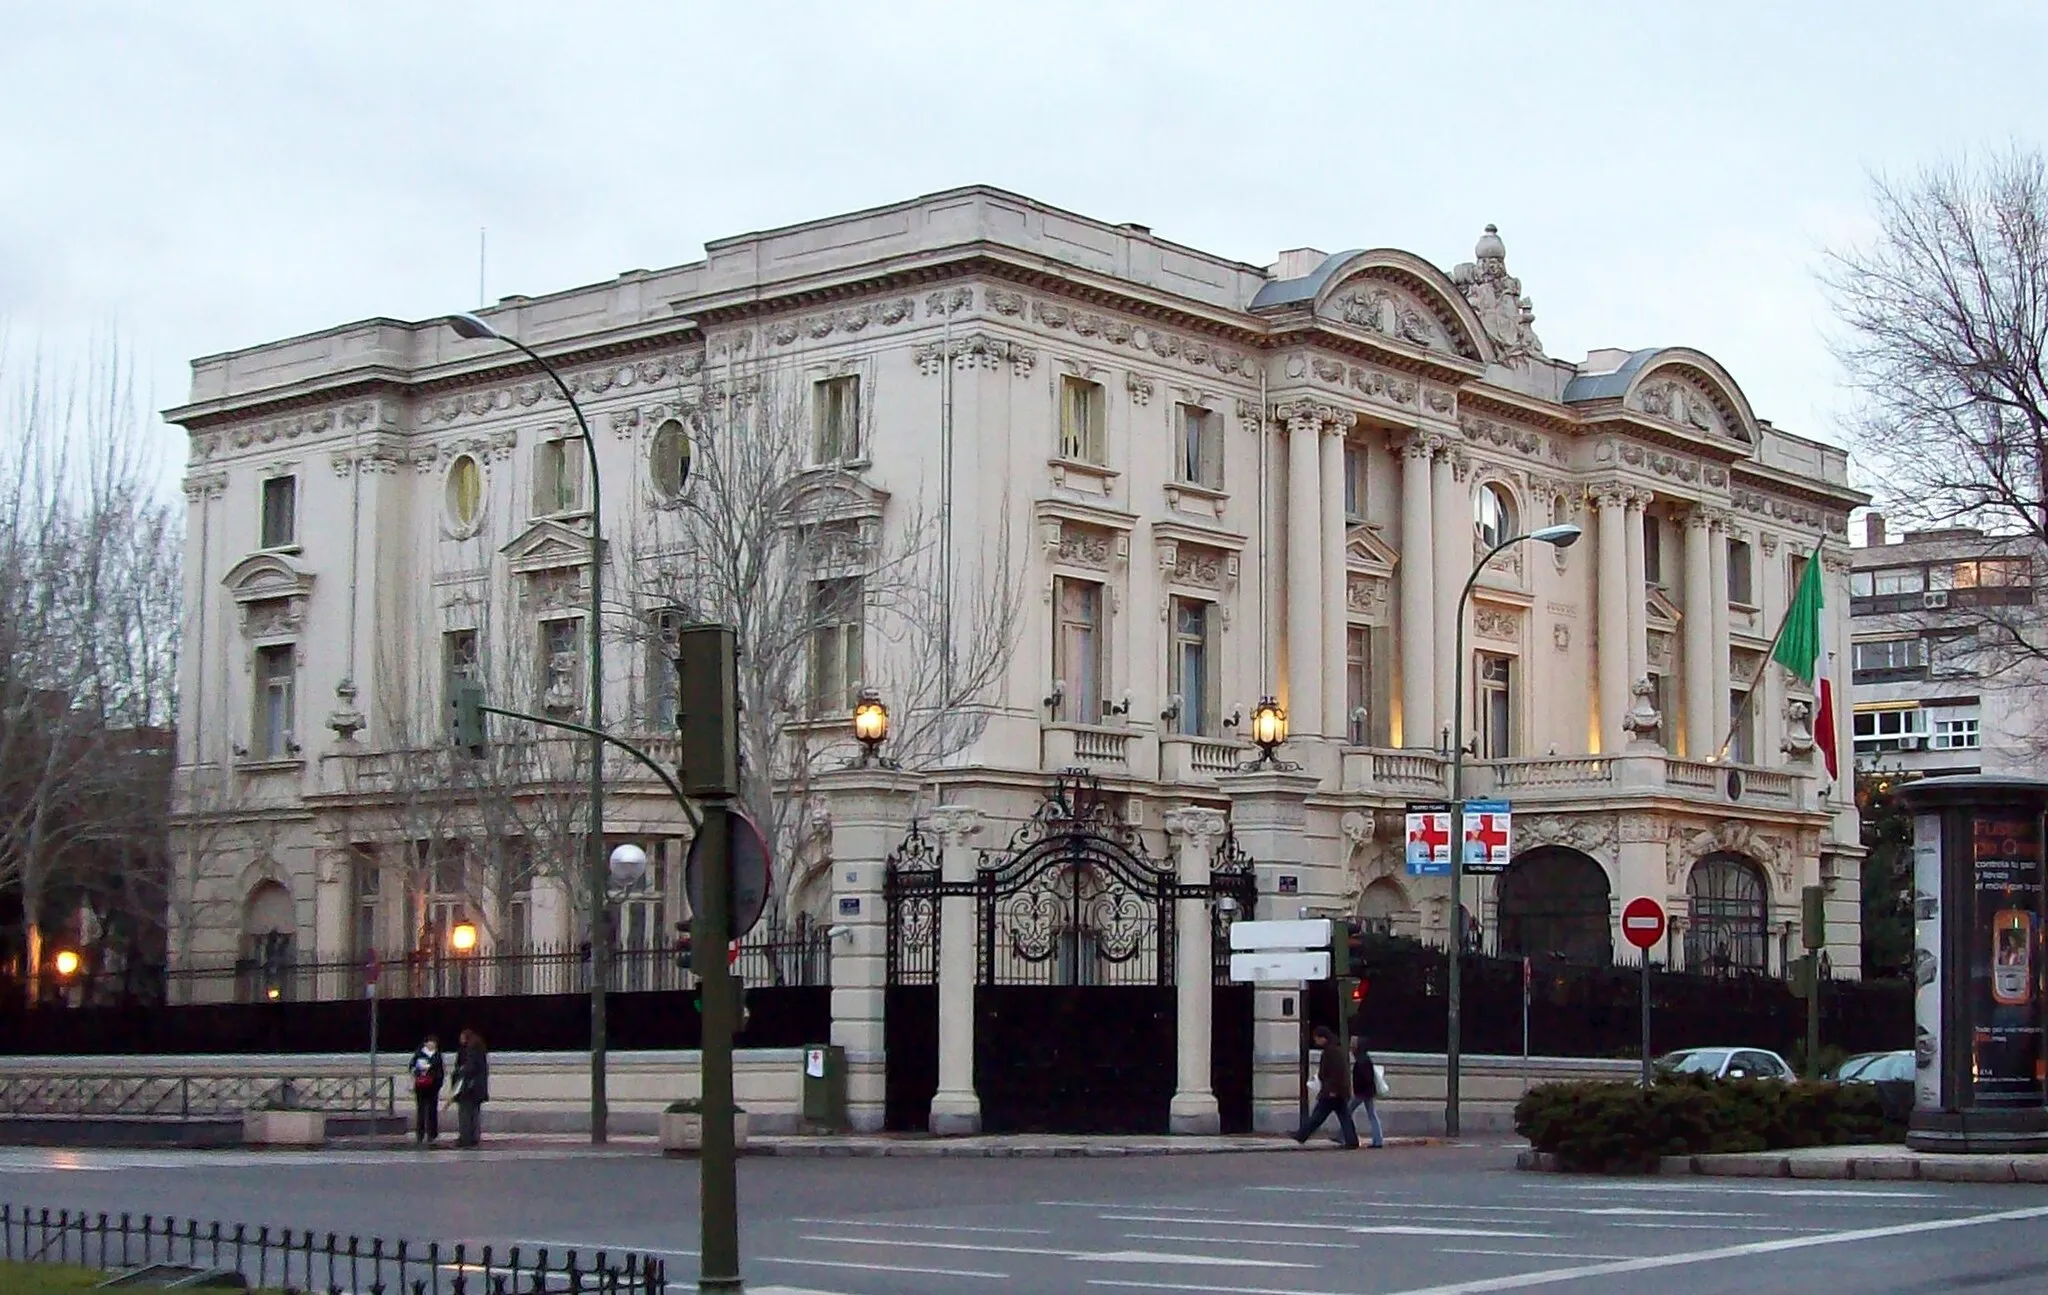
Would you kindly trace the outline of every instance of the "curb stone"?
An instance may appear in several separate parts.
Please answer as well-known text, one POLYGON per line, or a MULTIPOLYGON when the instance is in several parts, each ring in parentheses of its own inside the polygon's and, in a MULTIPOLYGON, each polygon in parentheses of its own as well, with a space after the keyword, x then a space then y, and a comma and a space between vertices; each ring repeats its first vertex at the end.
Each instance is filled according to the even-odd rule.
POLYGON ((1875 1181, 1880 1180, 1918 1180, 1920 1176, 1920 1162, 1914 1159, 1902 1157, 1889 1158, 1855 1157, 1847 1161, 1848 1177, 1857 1180, 1875 1181))
POLYGON ((2009 1182, 2017 1181, 2014 1162, 2008 1158, 1990 1157, 1965 1159, 1944 1157, 1939 1159, 1931 1158, 1921 1161, 1921 1179, 1928 1181, 1970 1183, 2009 1182))

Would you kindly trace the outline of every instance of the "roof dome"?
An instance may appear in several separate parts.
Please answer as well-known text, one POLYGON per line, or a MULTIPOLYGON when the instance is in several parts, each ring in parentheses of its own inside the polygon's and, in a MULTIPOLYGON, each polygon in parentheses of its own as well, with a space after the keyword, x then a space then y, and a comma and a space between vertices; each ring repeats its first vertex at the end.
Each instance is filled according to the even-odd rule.
POLYGON ((1474 255, 1476 260, 1504 259, 1505 255, 1504 243, 1498 235, 1497 226, 1491 222, 1484 226, 1484 232, 1475 245, 1474 255))

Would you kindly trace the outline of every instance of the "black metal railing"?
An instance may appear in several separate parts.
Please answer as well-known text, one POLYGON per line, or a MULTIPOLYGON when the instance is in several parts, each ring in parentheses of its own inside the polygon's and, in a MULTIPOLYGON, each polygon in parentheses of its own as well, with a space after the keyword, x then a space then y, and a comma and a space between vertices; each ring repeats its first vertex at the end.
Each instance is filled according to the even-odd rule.
MULTIPOLYGON (((382 999, 453 998, 587 994, 591 984, 588 944, 544 946, 522 951, 467 954, 438 950, 376 960, 373 972, 368 961, 294 962, 261 967, 249 960, 189 964, 165 973, 167 997, 171 1004, 280 1001, 326 1002, 364 999, 373 987, 382 999)), ((826 925, 801 919, 788 925, 768 925, 743 942, 733 972, 750 987, 825 986, 830 984, 830 941, 826 925)), ((613 949, 606 989, 619 993, 694 990, 698 977, 684 965, 685 946, 672 943, 658 946, 613 949)))
POLYGON ((665 1261, 652 1255, 536 1248, 394 1243, 378 1238, 182 1220, 167 1216, 96 1213, 0 1205, 0 1260, 128 1271, 154 1266, 187 1271, 162 1273, 167 1279, 199 1272, 239 1272, 253 1289, 331 1295, 525 1295, 529 1292, 596 1292, 605 1295, 663 1295, 668 1285, 665 1261))
POLYGON ((293 1109, 345 1116, 390 1116, 396 1113, 395 1081, 390 1077, 258 1075, 161 1075, 112 1077, 14 1074, 0 1077, 0 1112, 15 1118, 109 1118, 181 1121, 233 1118, 255 1109, 293 1109))

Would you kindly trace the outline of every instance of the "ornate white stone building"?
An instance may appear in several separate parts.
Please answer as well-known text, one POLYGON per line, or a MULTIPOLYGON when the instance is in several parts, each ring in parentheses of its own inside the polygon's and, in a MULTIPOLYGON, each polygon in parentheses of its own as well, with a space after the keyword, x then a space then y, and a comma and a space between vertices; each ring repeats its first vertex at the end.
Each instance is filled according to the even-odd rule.
MULTIPOLYGON (((1008 525, 1022 624, 973 744, 903 778, 902 814, 942 801, 1021 822, 1051 771, 1079 765, 1102 777, 1129 823, 1166 846, 1166 814, 1187 807, 1233 810, 1250 712, 1268 694, 1285 706, 1296 773, 1256 776, 1284 808, 1239 839, 1258 861, 1261 894, 1439 936, 1448 927, 1445 881, 1405 875, 1402 808, 1442 796, 1452 707, 1462 701, 1473 752, 1467 792, 1513 801, 1516 863, 1467 902, 1503 950, 1607 957, 1620 903, 1644 893, 1669 903, 1674 961, 1780 969, 1804 883, 1830 887, 1833 967, 1857 971, 1857 833, 1848 787, 1827 785, 1813 751, 1808 692, 1764 657, 1804 563, 1825 563, 1832 644, 1849 643, 1845 456, 1756 417, 1736 380, 1705 352, 1678 346, 1550 358, 1493 227, 1451 272, 1405 250, 1283 251, 1269 267, 1242 264, 979 186, 710 244, 702 261, 535 298, 509 297, 483 314, 568 374, 597 432, 609 562, 623 622, 678 490, 655 465, 692 411, 753 374, 784 374, 816 411, 814 454, 839 493, 832 516, 876 525, 913 506, 949 516, 960 588, 991 583, 989 527, 1008 525), (1466 631, 1466 696, 1454 699, 1453 606, 1488 537, 1564 521, 1585 529, 1576 548, 1513 547, 1479 576, 1466 631), (1713 762, 1742 689, 1763 689, 1725 767, 1713 762)), ((176 955, 190 964, 288 944, 301 962, 406 948, 467 904, 501 947, 579 939, 569 888, 543 867, 477 892, 416 863, 433 814, 499 833, 430 777, 443 679, 490 657, 530 662, 530 703, 578 713, 589 500, 567 406, 519 354, 424 323, 376 319, 194 361, 191 400, 167 415, 191 434, 176 955)), ((607 833, 657 844, 657 879, 624 921, 622 939, 658 942, 680 914, 673 867, 684 827, 656 784, 628 773, 612 789, 607 833)), ((904 675, 850 570, 845 635, 816 638, 810 679, 829 692, 904 675)), ((662 750, 663 687, 643 640, 616 628, 607 638, 606 713, 662 750)), ((817 846, 850 865, 877 862, 904 826, 821 778, 817 846)), ((505 777, 550 781, 533 753, 505 777)), ((1847 660, 1829 657, 1838 695, 1848 696, 1847 660)))

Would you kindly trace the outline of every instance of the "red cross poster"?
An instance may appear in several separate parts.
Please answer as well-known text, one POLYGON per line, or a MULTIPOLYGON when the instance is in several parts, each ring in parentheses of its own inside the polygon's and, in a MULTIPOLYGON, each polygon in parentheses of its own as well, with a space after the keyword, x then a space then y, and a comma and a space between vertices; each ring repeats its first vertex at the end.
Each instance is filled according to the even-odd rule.
POLYGON ((1451 859, 1450 850, 1450 812, 1447 803, 1431 802, 1408 805, 1406 817, 1406 872, 1412 876, 1449 875, 1451 859))
POLYGON ((1497 873, 1506 869, 1511 855, 1511 810, 1509 802, 1502 800, 1467 800, 1464 807, 1465 870, 1476 873, 1497 873))

